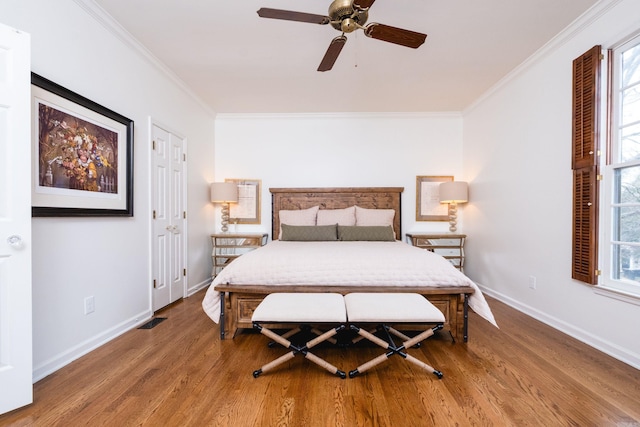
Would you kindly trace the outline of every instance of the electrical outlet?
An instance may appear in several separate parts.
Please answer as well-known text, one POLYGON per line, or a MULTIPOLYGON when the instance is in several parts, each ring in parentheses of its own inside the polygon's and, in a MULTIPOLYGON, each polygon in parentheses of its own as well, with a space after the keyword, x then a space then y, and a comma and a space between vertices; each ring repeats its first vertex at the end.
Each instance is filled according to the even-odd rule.
POLYGON ((529 286, 529 288, 535 290, 537 286, 536 279, 536 277, 534 276, 529 276, 528 282, 529 286))
POLYGON ((95 310, 95 301, 94 296, 89 296, 84 299, 84 314, 87 315, 94 312, 95 310))

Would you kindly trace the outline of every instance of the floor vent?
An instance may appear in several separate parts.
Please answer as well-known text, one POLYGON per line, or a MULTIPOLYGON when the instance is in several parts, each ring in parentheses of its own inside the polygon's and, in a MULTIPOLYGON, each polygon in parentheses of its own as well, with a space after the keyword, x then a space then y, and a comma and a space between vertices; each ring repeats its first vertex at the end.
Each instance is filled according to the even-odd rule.
POLYGON ((163 321, 167 319, 168 318, 157 317, 155 318, 154 318, 148 322, 139 327, 138 329, 151 329, 163 321))

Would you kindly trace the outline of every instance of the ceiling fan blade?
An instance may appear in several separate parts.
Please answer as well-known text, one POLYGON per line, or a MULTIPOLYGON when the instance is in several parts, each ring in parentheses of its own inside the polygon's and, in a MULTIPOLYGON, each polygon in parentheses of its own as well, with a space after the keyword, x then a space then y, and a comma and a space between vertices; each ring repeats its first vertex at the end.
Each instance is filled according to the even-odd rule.
POLYGON ((416 49, 425 42, 427 35, 421 33, 377 23, 370 23, 364 30, 366 36, 376 39, 416 49))
POLYGON ((327 16, 293 11, 267 8, 260 8, 257 12, 260 17, 265 18, 277 19, 310 23, 325 25, 330 22, 330 18, 327 16))
POLYGON ((375 1, 376 0, 354 0, 352 5, 354 9, 364 10, 368 9, 372 6, 375 1))
POLYGON ((333 39, 322 60, 317 70, 322 72, 331 70, 347 40, 344 34, 333 39))

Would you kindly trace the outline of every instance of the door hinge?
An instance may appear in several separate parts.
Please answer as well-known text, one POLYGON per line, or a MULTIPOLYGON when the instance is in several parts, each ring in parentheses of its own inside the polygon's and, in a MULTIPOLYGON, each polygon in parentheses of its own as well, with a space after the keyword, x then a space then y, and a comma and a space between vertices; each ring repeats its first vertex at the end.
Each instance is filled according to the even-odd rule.
POLYGON ((183 153, 183 161, 186 161, 186 153, 183 153))
POLYGON ((184 269, 183 270, 183 276, 187 277, 186 276, 186 272, 187 272, 186 268, 184 269))
POLYGON ((153 288, 155 289, 157 285, 156 284, 156 279, 154 279, 153 282, 153 288))
POLYGON ((595 269, 595 274, 596 276, 600 276, 602 273, 602 271, 597 269, 596 271, 595 269))
POLYGON ((186 211, 183 211, 183 219, 186 219, 187 218, 186 211))
POLYGON ((602 181, 603 179, 603 175, 600 175, 600 174, 596 176, 596 180, 598 181, 602 181))
POLYGON ((156 142, 154 139, 152 142, 152 150, 155 150, 156 148, 156 142))
POLYGON ((156 219, 156 212, 157 211, 153 210, 153 219, 156 219))

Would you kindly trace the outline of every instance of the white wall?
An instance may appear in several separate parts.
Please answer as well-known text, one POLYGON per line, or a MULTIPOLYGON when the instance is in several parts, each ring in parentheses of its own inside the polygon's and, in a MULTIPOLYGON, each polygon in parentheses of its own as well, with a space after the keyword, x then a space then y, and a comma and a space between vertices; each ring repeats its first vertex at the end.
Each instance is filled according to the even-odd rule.
POLYGON ((599 9, 593 11, 527 64, 515 72, 493 91, 464 114, 464 156, 465 178, 471 182, 471 202, 465 207, 467 231, 469 235, 466 269, 468 275, 487 288, 489 293, 545 322, 554 326, 636 367, 640 367, 640 342, 636 319, 640 318, 640 300, 635 304, 596 294, 592 287, 571 279, 572 198, 571 145, 571 108, 572 60, 594 45, 601 43, 605 49, 640 27, 640 1, 624 0, 617 2, 602 2, 599 9), (529 275, 537 278, 537 290, 529 289, 529 275), (608 11, 602 5, 616 5, 608 11))
MULTIPOLYGON (((213 210, 208 200, 208 182, 213 181, 213 115, 156 66, 99 23, 80 1, 64 0, 3 0, 0 4, 0 21, 31 34, 33 71, 116 112, 134 120, 134 218, 33 218, 33 279, 34 379, 39 379, 95 347, 143 321, 151 316, 150 237, 150 183, 149 179, 150 153, 149 119, 153 119, 186 137, 188 148, 188 253, 189 288, 205 285, 210 273, 210 245, 208 235, 213 230, 213 210), (88 295, 95 296, 95 312, 84 316, 83 301, 88 295)), ((30 171, 25 171, 25 179, 30 179, 30 171)))
POLYGON ((271 233, 271 200, 270 187, 335 187, 397 186, 405 188, 402 197, 402 218, 403 234, 412 230, 447 230, 448 222, 415 222, 416 175, 452 175, 457 177, 462 174, 462 123, 460 114, 311 114, 289 115, 217 115, 215 136, 215 163, 216 179, 235 178, 262 179, 262 225, 238 225, 238 231, 261 230, 271 233))

